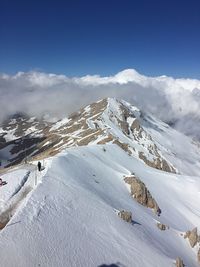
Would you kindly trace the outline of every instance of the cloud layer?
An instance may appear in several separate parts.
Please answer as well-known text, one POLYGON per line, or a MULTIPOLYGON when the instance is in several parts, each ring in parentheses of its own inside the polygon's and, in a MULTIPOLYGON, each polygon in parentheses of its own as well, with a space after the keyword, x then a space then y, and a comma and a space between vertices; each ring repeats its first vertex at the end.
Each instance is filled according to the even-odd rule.
POLYGON ((0 119, 1 122, 8 116, 17 112, 24 112, 30 115, 39 117, 46 115, 50 118, 59 118, 64 117, 84 106, 99 99, 107 97, 115 97, 126 100, 148 113, 149 112, 166 122, 174 123, 175 127, 187 134, 200 138, 200 81, 192 79, 176 79, 164 76, 156 77, 148 77, 141 75, 131 68, 118 73, 114 76, 107 77, 93 76, 89 76, 69 78, 63 75, 48 74, 37 72, 19 73, 12 76, 4 74, 0 75, 0 108, 1 106, 0 119))

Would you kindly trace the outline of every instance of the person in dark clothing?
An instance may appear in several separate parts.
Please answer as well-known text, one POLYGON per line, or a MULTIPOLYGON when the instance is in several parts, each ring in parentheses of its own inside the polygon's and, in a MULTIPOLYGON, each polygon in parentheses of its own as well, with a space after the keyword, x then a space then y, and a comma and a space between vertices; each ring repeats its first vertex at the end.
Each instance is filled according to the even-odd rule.
POLYGON ((39 160, 38 165, 38 171, 41 171, 41 162, 39 160))

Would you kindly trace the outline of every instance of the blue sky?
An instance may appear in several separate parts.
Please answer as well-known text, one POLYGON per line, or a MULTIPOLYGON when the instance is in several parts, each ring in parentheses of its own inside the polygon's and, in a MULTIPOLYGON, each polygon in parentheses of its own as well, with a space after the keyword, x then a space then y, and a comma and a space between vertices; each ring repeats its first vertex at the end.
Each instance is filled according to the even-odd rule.
POLYGON ((164 74, 176 77, 191 77, 200 79, 200 1, 186 1, 126 0, 103 0, 83 1, 73 0, 69 1, 53 0, 16 1, 6 0, 0 0, 0 73, 14 73, 18 71, 24 71, 37 70, 47 72, 60 73, 70 76, 78 76, 89 74, 111 75, 127 68, 134 68, 141 73, 154 76, 164 74))

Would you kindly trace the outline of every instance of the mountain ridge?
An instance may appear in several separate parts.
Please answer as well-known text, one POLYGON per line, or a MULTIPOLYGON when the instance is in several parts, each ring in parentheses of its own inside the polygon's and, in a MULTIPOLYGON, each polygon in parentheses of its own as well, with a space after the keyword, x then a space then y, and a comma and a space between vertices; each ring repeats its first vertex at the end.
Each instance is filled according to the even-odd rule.
POLYGON ((111 265, 131 267, 153 267, 158 266, 166 267, 173 266, 178 262, 183 262, 186 266, 195 267, 199 266, 199 246, 200 182, 199 178, 200 162, 200 146, 191 139, 177 131, 155 117, 140 110, 126 101, 112 98, 105 98, 86 106, 67 117, 56 122, 48 122, 34 118, 20 117, 11 118, 0 130, 0 134, 3 141, 0 148, 0 157, 4 156, 5 160, 1 170, 1 178, 5 185, 1 187, 0 216, 0 253, 2 266, 11 267, 20 262, 20 267, 33 266, 62 266, 79 267, 107 266, 111 265), (42 164, 42 171, 38 171, 37 164, 40 160, 42 164))
POLYGON ((150 166, 169 171, 178 172, 182 167, 182 161, 184 161, 185 167, 185 173, 193 173, 192 163, 187 154, 179 145, 179 142, 173 142, 173 139, 182 139, 188 151, 192 151, 192 157, 197 160, 199 166, 200 159, 198 142, 194 143, 191 139, 173 129, 168 125, 152 116, 141 111, 138 108, 123 100, 118 100, 114 98, 105 98, 85 107, 65 118, 54 123, 43 120, 38 120, 35 118, 18 119, 18 123, 15 118, 8 122, 5 126, 0 128, 0 153, 1 159, 5 162, 3 165, 11 166, 19 163, 27 159, 40 159, 55 155, 68 147, 92 144, 104 144, 112 142, 119 146, 131 155, 137 157, 150 166), (184 159, 180 160, 181 154, 185 154, 184 159), (173 166, 169 162, 176 162, 177 165, 173 166), (174 155, 179 153, 180 157, 174 155), (10 162, 5 163, 8 158, 10 162), (166 138, 170 140, 167 143, 166 138))
MULTIPOLYGON (((7 144, 12 147, 12 151, 19 152, 19 156, 14 160, 14 164, 25 158, 25 156, 40 158, 40 154, 46 156, 52 156, 68 147, 92 144, 103 144, 111 142, 119 146, 131 155, 138 157, 148 165, 163 170, 175 172, 175 168, 166 161, 158 150, 151 137, 141 126, 136 116, 141 113, 136 107, 132 106, 126 102, 111 98, 106 98, 87 106, 79 111, 74 113, 67 118, 65 118, 55 123, 50 123, 36 120, 36 118, 32 118, 14 119, 7 123, 10 125, 1 129, 1 138, 5 138, 6 133, 11 127, 11 132, 9 135, 14 137, 16 134, 16 140, 10 140, 7 144), (12 128, 16 129, 14 134, 12 128)), ((0 151, 0 155, 2 155, 2 149, 6 150, 5 142, 0 151)))

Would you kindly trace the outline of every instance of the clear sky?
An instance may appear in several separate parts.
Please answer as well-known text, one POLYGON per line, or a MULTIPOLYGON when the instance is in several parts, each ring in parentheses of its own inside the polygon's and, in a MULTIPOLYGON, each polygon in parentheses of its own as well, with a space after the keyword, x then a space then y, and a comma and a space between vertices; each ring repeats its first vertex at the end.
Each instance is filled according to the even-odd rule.
POLYGON ((111 75, 127 68, 134 68, 141 73, 154 76, 164 74, 176 77, 192 77, 200 79, 200 1, 196 0, 185 1, 171 0, 95 0, 91 1, 83 0, 15 0, 0 0, 0 72, 9 73, 24 71, 37 70, 47 72, 60 73, 70 76, 78 76, 89 74, 111 75))

